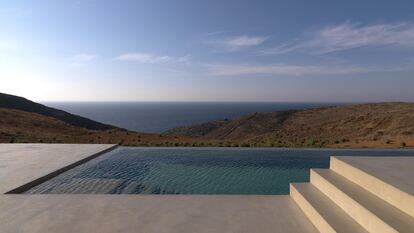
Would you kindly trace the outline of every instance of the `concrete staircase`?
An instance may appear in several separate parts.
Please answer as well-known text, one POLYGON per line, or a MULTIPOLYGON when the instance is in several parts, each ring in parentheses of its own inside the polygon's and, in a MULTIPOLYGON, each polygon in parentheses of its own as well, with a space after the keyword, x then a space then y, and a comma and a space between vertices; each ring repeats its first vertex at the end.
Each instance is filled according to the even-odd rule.
POLYGON ((411 171, 405 172, 410 177, 406 177, 407 182, 399 177, 400 172, 404 173, 404 169, 411 170, 414 160, 410 159, 410 164, 403 163, 397 164, 379 159, 358 157, 331 157, 330 169, 311 169, 310 176, 310 183, 292 183, 290 187, 290 195, 312 223, 320 232, 348 232, 352 233, 365 232, 381 233, 396 232, 407 232, 414 233, 414 198, 411 185, 414 178, 411 171), (371 166, 377 162, 377 167, 371 166))

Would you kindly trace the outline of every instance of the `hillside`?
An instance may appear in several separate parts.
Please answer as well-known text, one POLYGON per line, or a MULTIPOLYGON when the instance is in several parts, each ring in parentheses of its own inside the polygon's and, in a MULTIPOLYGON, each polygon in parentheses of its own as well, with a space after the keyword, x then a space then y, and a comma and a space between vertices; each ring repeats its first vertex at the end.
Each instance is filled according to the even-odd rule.
POLYGON ((206 139, 214 139, 227 142, 229 144, 236 143, 245 146, 272 146, 295 147, 368 147, 391 148, 414 146, 414 103, 393 103, 361 104, 303 110, 282 111, 269 113, 255 113, 232 120, 211 122, 185 127, 180 127, 166 132, 165 135, 176 135, 197 137, 201 140, 206 139))
POLYGON ((173 136, 163 136, 158 134, 140 133, 117 129, 109 130, 91 130, 77 126, 74 126, 57 119, 35 113, 12 109, 0 108, 0 143, 111 143, 130 146, 179 146, 192 145, 196 143, 192 138, 173 136))
POLYGON ((58 119, 71 125, 77 126, 88 129, 97 130, 103 130, 114 129, 118 127, 105 124, 98 122, 79 116, 60 110, 42 105, 26 99, 22 97, 1 93, 0 94, 0 108, 4 108, 21 110, 26 112, 30 112, 58 119))
POLYGON ((21 142, 68 143, 114 143, 130 146, 201 146, 286 147, 308 147, 391 148, 414 147, 414 103, 384 103, 349 105, 300 110, 281 111, 269 113, 254 113, 236 119, 215 121, 196 125, 176 128, 161 134, 144 133, 129 131, 101 123, 42 105, 20 97, 0 93, 0 143, 21 142))

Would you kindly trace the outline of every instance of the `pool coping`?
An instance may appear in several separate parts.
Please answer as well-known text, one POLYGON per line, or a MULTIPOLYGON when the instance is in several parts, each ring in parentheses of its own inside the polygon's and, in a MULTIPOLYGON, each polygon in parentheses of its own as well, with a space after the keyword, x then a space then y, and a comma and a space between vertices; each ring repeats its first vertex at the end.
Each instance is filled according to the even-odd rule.
MULTIPOLYGON (((88 162, 100 156, 112 151, 116 149, 124 149, 128 150, 130 149, 157 150, 227 150, 248 150, 246 151, 253 150, 261 149, 270 150, 288 150, 309 151, 318 150, 335 151, 339 150, 350 151, 362 151, 366 150, 373 151, 371 150, 386 151, 402 151, 399 149, 371 149, 367 148, 361 149, 337 148, 270 148, 272 147, 264 148, 252 148, 236 147, 238 148, 230 147, 143 147, 135 146, 135 147, 116 145, 118 144, 112 144, 110 147, 100 151, 74 162, 26 183, 2 194, 26 194, 25 192, 58 176, 65 172, 75 168, 88 162)), ((241 195, 254 196, 258 195, 259 196, 287 195, 290 193, 284 194, 206 194, 183 194, 186 195, 209 195, 207 196, 215 195, 234 196, 241 195)), ((91 194, 79 193, 72 193, 69 195, 136 195, 138 194, 120 194, 98 193, 91 194)), ((51 193, 27 193, 27 195, 56 195, 51 193)), ((414 151, 414 149, 408 148, 402 150, 409 151, 414 151)), ((176 194, 155 194, 157 195, 178 195, 176 194)), ((144 194, 140 194, 141 195, 155 195, 153 194, 144 194)), ((55 194, 58 195, 63 195, 61 194, 55 194)), ((374 157, 378 156, 372 155, 374 157)))
MULTIPOLYGON (((52 156, 46 156, 42 153, 34 155, 41 156, 42 160, 28 160, 34 163, 34 168, 45 173, 36 173, 32 178, 41 177, 31 181, 24 180, 19 187, 7 192, 12 195, 0 195, 0 209, 5 210, 0 213, 0 231, 6 233, 23 232, 51 232, 62 233, 77 232, 81 233, 96 232, 108 233, 117 232, 136 232, 139 228, 142 232, 155 233, 183 233, 198 232, 202 233, 235 232, 258 232, 262 233, 287 232, 316 233, 318 231, 298 204, 288 195, 219 195, 215 194, 187 195, 179 195, 125 194, 121 195, 103 194, 41 194, 15 195, 11 192, 29 188, 37 182, 43 182, 99 156, 118 148, 118 145, 110 145, 99 151, 84 153, 77 157, 69 157, 70 162, 59 168, 56 164, 47 172, 35 165, 48 163, 56 154, 52 149, 47 152, 52 156)), ((28 164, 27 160, 17 160, 21 163, 28 164)), ((30 170, 29 166, 17 168, 30 170)), ((59 157, 65 157, 65 153, 60 153, 59 157)), ((65 150, 66 155, 72 155, 65 150)))
POLYGON ((18 187, 4 193, 5 194, 22 194, 28 190, 49 180, 69 170, 87 162, 102 155, 115 149, 119 146, 117 145, 112 145, 110 147, 93 154, 84 158, 67 165, 47 174, 28 182, 18 187))

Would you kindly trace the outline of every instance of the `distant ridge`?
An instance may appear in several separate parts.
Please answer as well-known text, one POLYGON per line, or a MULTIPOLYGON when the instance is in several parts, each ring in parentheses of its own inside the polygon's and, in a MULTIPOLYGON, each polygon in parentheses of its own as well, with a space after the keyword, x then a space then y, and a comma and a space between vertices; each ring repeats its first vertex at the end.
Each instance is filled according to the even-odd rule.
POLYGON ((0 93, 0 143, 99 143, 118 144, 128 146, 188 146, 195 147, 199 146, 238 147, 315 147, 348 148, 414 148, 414 103, 389 102, 385 103, 344 105, 333 107, 279 111, 268 113, 253 113, 236 119, 215 121, 196 125, 176 128, 163 134, 134 132, 101 123, 60 110, 48 107, 31 101, 21 97, 0 93))
POLYGON ((255 113, 230 120, 219 120, 195 125, 179 127, 169 130, 163 134, 167 135, 197 137, 201 140, 212 139, 231 142, 243 143, 248 146, 313 147, 405 147, 414 143, 414 103, 392 102, 384 103, 358 104, 295 110, 266 113, 255 113))
POLYGON ((46 116, 50 117, 55 118, 71 125, 77 126, 88 129, 93 130, 104 130, 117 129, 117 127, 110 125, 91 120, 87 118, 76 115, 60 110, 43 105, 29 100, 22 97, 1 93, 0 94, 0 108, 4 108, 15 109, 23 111, 35 113, 46 116))

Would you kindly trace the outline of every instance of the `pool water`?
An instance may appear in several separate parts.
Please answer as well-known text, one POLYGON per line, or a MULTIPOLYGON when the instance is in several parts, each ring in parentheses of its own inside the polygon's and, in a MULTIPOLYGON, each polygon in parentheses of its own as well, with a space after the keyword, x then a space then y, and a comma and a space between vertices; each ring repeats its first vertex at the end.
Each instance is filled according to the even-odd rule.
POLYGON ((26 193, 49 193, 54 194, 65 193, 94 194, 266 194, 289 194, 289 182, 309 182, 309 168, 329 168, 329 156, 334 155, 350 156, 409 156, 414 155, 414 150, 353 150, 309 149, 231 148, 131 148, 121 147, 61 174, 27 191, 26 193))

